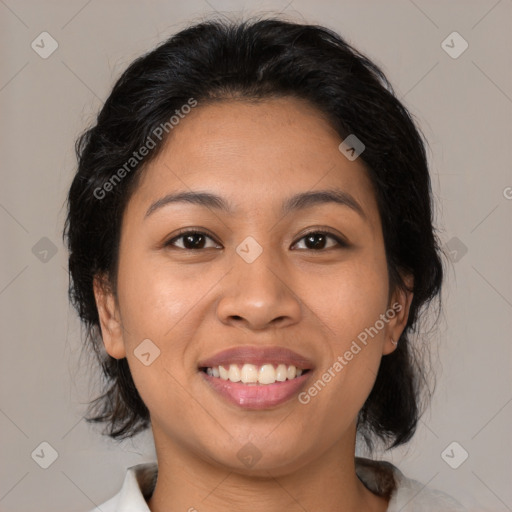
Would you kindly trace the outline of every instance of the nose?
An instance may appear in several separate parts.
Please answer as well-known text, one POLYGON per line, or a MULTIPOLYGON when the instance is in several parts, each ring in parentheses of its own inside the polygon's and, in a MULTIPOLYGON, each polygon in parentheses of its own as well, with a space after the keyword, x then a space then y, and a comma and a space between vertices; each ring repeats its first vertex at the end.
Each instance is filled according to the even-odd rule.
POLYGON ((224 281, 224 286, 221 297, 217 304, 217 317, 224 323, 256 331, 272 328, 289 326, 300 321, 302 310, 301 301, 293 289, 293 283, 290 278, 291 273, 283 270, 283 265, 271 264, 269 251, 264 251, 253 263, 248 263, 237 255, 232 269, 224 281))

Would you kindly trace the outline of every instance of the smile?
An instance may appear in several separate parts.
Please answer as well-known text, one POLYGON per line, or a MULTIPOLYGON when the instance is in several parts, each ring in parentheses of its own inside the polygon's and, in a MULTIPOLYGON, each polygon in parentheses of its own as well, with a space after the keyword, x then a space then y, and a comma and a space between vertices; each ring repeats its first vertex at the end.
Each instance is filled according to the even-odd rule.
POLYGON ((285 347, 273 346, 239 346, 230 348, 198 362, 198 372, 211 391, 223 400, 242 408, 258 410, 272 408, 282 404, 296 395, 306 386, 306 382, 312 373, 313 365, 311 360, 285 347))

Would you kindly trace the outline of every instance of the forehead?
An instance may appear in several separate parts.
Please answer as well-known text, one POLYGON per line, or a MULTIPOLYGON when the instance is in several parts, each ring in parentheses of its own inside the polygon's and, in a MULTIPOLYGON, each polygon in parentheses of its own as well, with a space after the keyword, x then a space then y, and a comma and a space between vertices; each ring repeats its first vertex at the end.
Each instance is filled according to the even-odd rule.
POLYGON ((250 212, 261 209, 281 208, 284 200, 301 192, 336 188, 350 194, 364 209, 370 217, 376 213, 376 206, 372 185, 365 166, 361 159, 350 161, 337 149, 342 139, 319 111, 304 101, 294 98, 280 98, 255 102, 241 101, 223 101, 196 107, 173 128, 161 152, 144 171, 133 198, 136 208, 147 208, 156 200, 173 192, 209 191, 225 198, 237 213, 250 212))

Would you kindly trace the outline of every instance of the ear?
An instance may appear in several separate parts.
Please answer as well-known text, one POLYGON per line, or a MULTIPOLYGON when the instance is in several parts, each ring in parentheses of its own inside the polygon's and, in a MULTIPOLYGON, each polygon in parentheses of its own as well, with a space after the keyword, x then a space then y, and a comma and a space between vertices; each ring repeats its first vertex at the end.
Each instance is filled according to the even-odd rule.
POLYGON ((386 331, 386 338, 383 347, 383 356, 392 353, 396 348, 402 333, 406 326, 413 297, 413 286, 414 280, 411 274, 402 276, 408 290, 403 290, 396 287, 391 297, 386 315, 389 319, 386 331))
POLYGON ((108 354, 116 359, 120 359, 126 357, 126 353, 122 334, 123 330, 116 298, 113 292, 110 284, 106 276, 100 275, 95 275, 93 282, 93 288, 100 321, 100 325, 103 343, 108 354))

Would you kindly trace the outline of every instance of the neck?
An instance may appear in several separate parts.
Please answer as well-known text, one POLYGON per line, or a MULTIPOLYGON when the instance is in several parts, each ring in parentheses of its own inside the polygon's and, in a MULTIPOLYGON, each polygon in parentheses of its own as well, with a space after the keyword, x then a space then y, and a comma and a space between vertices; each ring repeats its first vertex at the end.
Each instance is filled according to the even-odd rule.
POLYGON ((198 512, 206 509, 210 512, 223 512, 227 510, 236 510, 240 512, 303 512, 307 510, 322 510, 352 512, 363 510, 370 512, 383 512, 387 510, 388 500, 369 491, 359 479, 355 471, 355 434, 354 443, 349 445, 340 443, 334 446, 321 456, 293 471, 262 471, 257 476, 239 473, 236 469, 216 466, 195 455, 176 446, 167 446, 164 450, 155 435, 158 464, 158 477, 154 492, 148 503, 151 512, 198 512))

